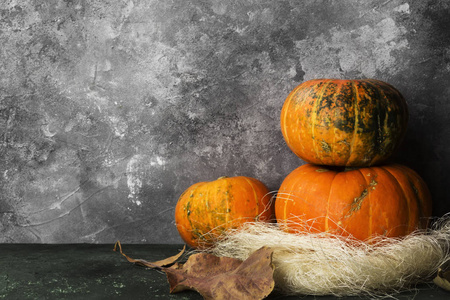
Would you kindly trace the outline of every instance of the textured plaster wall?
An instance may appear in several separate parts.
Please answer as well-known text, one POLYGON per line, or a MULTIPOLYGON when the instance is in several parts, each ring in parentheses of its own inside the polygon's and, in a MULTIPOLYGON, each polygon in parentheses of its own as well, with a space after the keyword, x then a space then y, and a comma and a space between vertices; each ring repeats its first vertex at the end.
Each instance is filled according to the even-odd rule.
POLYGON ((450 158, 450 1, 378 0, 230 1, 209 0, 173 1, 68 0, 64 1, 2 0, 0 7, 0 242, 89 243, 138 242, 153 243, 181 243, 173 223, 173 210, 179 195, 192 183, 224 176, 245 175, 260 179, 272 190, 276 190, 285 176, 302 163, 285 145, 279 127, 279 112, 288 92, 304 80, 321 77, 352 78, 376 78, 394 84, 404 95, 410 108, 410 122, 406 139, 396 160, 417 170, 429 185, 434 197, 434 215, 442 215, 450 210, 448 193, 450 158))

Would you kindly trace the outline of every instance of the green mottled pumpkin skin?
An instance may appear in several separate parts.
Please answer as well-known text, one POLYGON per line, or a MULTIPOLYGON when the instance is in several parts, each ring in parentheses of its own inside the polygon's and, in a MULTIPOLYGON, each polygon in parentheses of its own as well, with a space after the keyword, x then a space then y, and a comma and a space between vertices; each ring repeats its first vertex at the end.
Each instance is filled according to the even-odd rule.
POLYGON ((292 151, 304 161, 320 165, 361 167, 379 164, 384 162, 392 156, 398 148, 406 132, 408 117, 408 113, 406 101, 399 91, 389 84, 375 79, 353 80, 325 79, 313 79, 305 82, 296 87, 288 96, 281 111, 281 129, 286 142, 292 151))
POLYGON ((223 237, 227 230, 232 229, 236 229, 246 222, 265 221, 269 221, 273 220, 274 210, 269 191, 263 183, 256 179, 250 177, 240 176, 234 177, 222 177, 216 180, 208 182, 201 182, 194 184, 184 191, 178 200, 175 210, 175 222, 179 233, 182 239, 192 248, 206 248, 210 247, 219 239, 223 237))

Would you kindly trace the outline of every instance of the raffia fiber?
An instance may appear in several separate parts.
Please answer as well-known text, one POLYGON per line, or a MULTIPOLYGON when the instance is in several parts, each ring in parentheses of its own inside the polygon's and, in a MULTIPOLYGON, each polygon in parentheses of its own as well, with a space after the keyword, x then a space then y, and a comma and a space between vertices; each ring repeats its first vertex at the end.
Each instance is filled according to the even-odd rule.
POLYGON ((340 296, 369 295, 377 298, 382 297, 389 297, 403 291, 410 290, 420 283, 430 282, 440 265, 450 258, 449 248, 450 244, 450 216, 439 219, 433 229, 426 231, 417 231, 401 239, 385 238, 374 239, 369 243, 351 241, 347 238, 321 233, 300 232, 296 234, 288 233, 280 230, 276 224, 256 223, 248 223, 242 228, 229 232, 226 238, 219 241, 211 251, 216 255, 238 258, 244 260, 252 253, 263 246, 271 247, 273 251, 274 277, 277 289, 288 295, 329 295, 340 296))

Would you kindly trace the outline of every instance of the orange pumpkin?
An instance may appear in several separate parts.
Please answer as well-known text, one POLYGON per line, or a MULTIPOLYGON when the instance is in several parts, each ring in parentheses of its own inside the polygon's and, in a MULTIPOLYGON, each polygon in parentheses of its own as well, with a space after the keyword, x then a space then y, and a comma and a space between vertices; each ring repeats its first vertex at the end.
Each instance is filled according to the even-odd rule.
POLYGON ((213 245, 214 242, 223 235, 226 230, 238 228, 241 224, 251 221, 267 221, 272 220, 274 212, 270 194, 266 186, 261 182, 253 178, 242 176, 235 177, 222 177, 214 181, 208 182, 200 182, 193 185, 183 192, 179 199, 175 209, 175 222, 180 235, 187 244, 194 248, 205 248, 213 245))
POLYGON ((375 79, 356 80, 317 79, 304 82, 295 88, 287 97, 281 111, 281 130, 286 142, 292 151, 306 162, 323 165, 344 166, 369 166, 381 163, 387 160, 397 149, 403 138, 407 128, 408 114, 406 102, 400 92, 387 83, 375 79))
POLYGON ((419 228, 426 228, 431 214, 431 198, 430 193, 426 185, 416 172, 407 167, 397 164, 373 167, 361 168, 329 167, 310 164, 305 164, 296 169, 285 178, 278 192, 275 204, 275 216, 281 227, 290 232, 302 231, 308 229, 319 232, 326 232, 346 236, 351 236, 360 240, 367 240, 376 236, 398 237, 406 235, 419 228))

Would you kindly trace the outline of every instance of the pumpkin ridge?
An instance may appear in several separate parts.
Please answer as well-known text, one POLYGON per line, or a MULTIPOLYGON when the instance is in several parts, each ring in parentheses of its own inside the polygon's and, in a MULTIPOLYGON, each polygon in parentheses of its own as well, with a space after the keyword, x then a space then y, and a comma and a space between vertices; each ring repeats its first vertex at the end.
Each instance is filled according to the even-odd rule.
POLYGON ((412 181, 408 174, 407 173, 408 182, 410 185, 412 189, 415 196, 417 202, 420 208, 419 213, 419 223, 421 222, 420 220, 424 219, 425 215, 424 214, 424 210, 423 208, 424 206, 420 198, 418 190, 414 183, 412 181))
MULTIPOLYGON (((306 89, 302 88, 305 86, 301 84, 296 87, 289 93, 287 97, 288 101, 283 105, 282 109, 282 113, 284 113, 284 117, 279 119, 283 120, 280 122, 284 125, 282 129, 283 136, 285 137, 286 141, 289 145, 290 140, 290 136, 288 132, 287 126, 288 122, 286 121, 288 117, 290 109, 289 107, 293 105, 294 100, 294 96, 301 99, 303 98, 299 96, 302 95, 306 93, 306 89), (300 91, 300 95, 296 95, 299 89, 300 91)), ((304 100, 300 102, 302 103, 297 103, 297 105, 303 105, 304 100)))
MULTIPOLYGON (((285 224, 288 223, 288 219, 289 221, 287 210, 288 212, 288 202, 290 201, 295 202, 296 200, 294 197, 293 193, 284 193, 287 194, 287 198, 283 198, 283 218, 285 224)), ((302 181, 302 180, 301 176, 295 176, 298 177, 294 179, 292 183, 291 182, 287 189, 289 191, 293 189, 293 187, 297 186, 298 182, 302 181)), ((310 164, 306 164, 304 168, 311 166, 310 164)), ((299 172, 297 167, 293 172, 299 172)), ((301 201, 306 201, 303 199, 301 199, 301 201)), ((302 172, 304 172, 303 170, 302 168, 302 172)), ((292 173, 288 175, 288 176, 292 174, 292 173)), ((292 210, 292 206, 290 209, 292 210)))
MULTIPOLYGON (((193 203, 191 201, 190 205, 194 204, 193 205, 196 211, 196 215, 203 215, 203 213, 200 209, 199 202, 205 203, 203 199, 205 199, 203 198, 209 199, 209 195, 208 194, 204 194, 203 187, 199 187, 195 195, 192 199, 193 203)), ((192 221, 191 223, 192 229, 196 232, 200 240, 206 240, 204 236, 205 233, 203 229, 199 229, 197 225, 198 221, 194 219, 195 225, 192 221)), ((205 218, 206 220, 205 224, 211 224, 210 220, 211 220, 212 216, 207 216, 209 217, 205 218)), ((192 210, 191 212, 190 216, 191 214, 192 216, 192 210)))
POLYGON ((199 231, 193 223, 191 217, 190 219, 192 212, 193 214, 192 207, 191 209, 192 202, 195 198, 195 192, 199 189, 201 185, 193 188, 190 195, 190 199, 186 204, 186 211, 187 219, 189 223, 191 228, 189 230, 192 234, 192 235, 197 237, 200 239, 204 240, 203 234, 205 233, 199 231))
POLYGON ((290 92, 287 98, 290 100, 286 102, 282 109, 282 113, 284 113, 284 117, 280 119, 284 119, 283 125, 283 132, 287 134, 284 134, 284 135, 287 142, 289 145, 290 138, 288 134, 287 133, 287 123, 286 119, 287 119, 289 111, 289 107, 292 103, 292 99, 291 95, 295 95, 296 92, 300 89, 301 85, 299 85, 290 92))
MULTIPOLYGON (((389 170, 390 169, 383 167, 385 166, 380 166, 380 168, 388 173, 391 177, 395 179, 395 181, 401 189, 402 192, 407 205, 408 211, 407 209, 408 213, 407 219, 411 221, 409 222, 411 223, 412 222, 411 217, 411 199, 409 199, 408 194, 405 189, 405 188, 400 182, 396 175, 389 170)), ((414 191, 415 187, 407 174, 407 172, 403 171, 403 172, 406 176, 411 187, 414 186, 413 190, 413 193, 415 196, 417 205, 420 207, 420 203, 418 193, 417 195, 417 190, 415 190, 414 191)), ((422 212, 423 213, 421 209, 419 209, 419 220, 422 215, 422 212)), ((413 229, 411 224, 410 224, 408 229, 413 229)))
MULTIPOLYGON (((208 231, 203 233, 204 234, 205 234, 215 229, 213 217, 216 217, 217 215, 217 211, 214 216, 212 213, 206 213, 206 210, 204 213, 208 215, 208 231)), ((207 189, 207 193, 205 197, 205 201, 206 200, 210 199, 211 195, 210 196, 211 192, 214 192, 214 202, 216 207, 217 203, 217 187, 216 189, 210 188, 212 189, 207 189)), ((214 207, 214 211, 218 208, 214 207)), ((217 182, 216 184, 218 184, 217 182)), ((198 207, 200 207, 199 205, 198 207)))
MULTIPOLYGON (((288 193, 288 195, 287 199, 284 199, 284 203, 283 212, 284 216, 283 220, 287 221, 288 219, 287 214, 288 216, 287 212, 288 206, 287 208, 288 204, 287 206, 288 201, 296 201, 293 199, 291 200, 292 195, 290 194, 292 193, 288 193)), ((294 184, 290 184, 293 186, 294 186, 294 184)), ((298 180, 300 180, 299 178, 298 180)))
POLYGON ((260 210, 259 199, 258 201, 257 193, 253 184, 249 179, 244 177, 244 178, 246 181, 250 186, 253 192, 255 201, 256 203, 256 207, 257 211, 256 213, 258 220, 262 212, 260 210))
POLYGON ((416 202, 419 208, 419 222, 420 226, 425 228, 427 226, 428 220, 424 220, 425 216, 429 214, 426 210, 426 205, 424 197, 421 197, 419 190, 420 189, 426 194, 430 197, 428 189, 426 185, 423 181, 414 170, 410 169, 398 164, 392 165, 404 174, 408 181, 408 183, 414 194, 416 202), (422 181, 422 187, 418 187, 415 185, 413 177, 416 177, 416 180, 422 181))
MULTIPOLYGON (((369 236, 372 236, 373 232, 374 225, 373 214, 373 209, 371 195, 371 191, 375 190, 378 183, 374 178, 376 178, 378 177, 378 173, 372 168, 368 167, 367 169, 368 169, 370 173, 368 174, 374 174, 374 177, 373 179, 372 177, 370 182, 368 181, 362 172, 360 168, 358 170, 361 174, 365 180, 367 185, 366 189, 367 191, 367 200, 369 207, 369 236)), ((386 219, 386 223, 388 223, 387 221, 386 219)))
MULTIPOLYGON (((373 232, 373 226, 374 228, 373 219, 373 209, 371 201, 371 187, 375 188, 376 182, 375 180, 375 184, 372 184, 372 180, 369 184, 363 173, 364 179, 366 179, 366 183, 368 184, 367 191, 368 196, 367 194, 368 199, 367 200, 369 207, 369 236, 372 236, 373 232)), ((372 174, 372 171, 375 175, 375 179, 378 175, 375 171, 374 173, 372 168, 368 168, 372 174)), ((362 171, 359 169, 358 169, 361 173, 362 175, 362 171)))
POLYGON ((393 144, 388 142, 396 139, 400 140, 404 138, 405 132, 401 133, 398 128, 406 127, 408 122, 409 117, 407 104, 402 94, 393 86, 388 83, 384 83, 378 80, 373 79, 371 80, 366 80, 376 87, 379 93, 384 97, 383 99, 385 104, 384 111, 385 123, 383 127, 378 127, 384 129, 384 136, 382 137, 382 141, 383 150, 382 152, 383 158, 386 157, 387 153, 395 151, 398 147, 399 143, 396 145, 391 145, 393 144), (395 99, 396 101, 391 102, 397 108, 394 110, 402 112, 402 118, 400 118, 400 122, 392 123, 392 119, 396 118, 391 116, 388 107, 389 99, 395 99), (384 144, 390 145, 392 149, 386 149, 386 146, 384 144), (391 94, 391 97, 388 97, 388 94, 391 94), (391 124, 388 124, 390 120, 391 124))
MULTIPOLYGON (((380 100, 381 98, 385 99, 385 95, 383 91, 376 85, 372 81, 367 81, 366 84, 372 87, 374 94, 376 111, 373 112, 374 115, 376 115, 376 123, 374 133, 372 145, 373 145, 372 149, 374 153, 378 153, 381 147, 381 145, 384 141, 383 136, 385 133, 381 126, 382 124, 380 117, 384 111, 384 107, 382 108, 380 104, 380 100)), ((372 155, 372 158, 368 165, 372 165, 373 161, 378 159, 377 155, 372 155)), ((382 156, 384 156, 384 151, 382 151, 382 156)))
MULTIPOLYGON (((336 99, 340 93, 342 88, 342 84, 338 84, 337 87, 337 89, 333 96, 333 101, 335 104, 337 100, 336 99)), ((335 148, 337 147, 331 147, 331 157, 332 165, 336 164, 335 163, 335 148)), ((335 145, 336 143, 336 139, 337 133, 336 135, 337 128, 335 127, 333 127, 333 143, 331 144, 335 145)), ((336 119, 337 110, 338 109, 334 110, 335 118, 333 119, 336 119)))
MULTIPOLYGON (((212 188, 208 189, 208 193, 207 198, 208 200, 212 191, 214 193, 213 204, 214 202, 216 206, 214 209, 215 218, 217 218, 217 214, 222 214, 222 212, 220 212, 216 211, 222 207, 225 207, 224 212, 225 210, 225 213, 224 224, 228 224, 228 216, 227 212, 229 208, 229 194, 227 191, 227 184, 228 178, 217 179, 213 184, 215 184, 216 185, 212 188), (217 208, 218 198, 222 199, 222 203, 217 208), (226 196, 222 198, 221 198, 219 194, 219 192, 221 192, 226 196), (223 186, 226 188, 223 192, 222 190, 223 186)), ((208 213, 211 224, 211 227, 213 227, 214 221, 213 217, 213 213, 208 213)))
POLYGON ((330 203, 331 193, 333 185, 333 182, 339 173, 340 172, 335 172, 333 178, 330 183, 330 190, 328 194, 327 203, 326 215, 325 220, 325 231, 328 232, 329 230, 329 215, 330 203))
POLYGON ((346 160, 345 165, 348 165, 348 163, 351 157, 351 153, 353 152, 354 145, 356 141, 357 133, 359 122, 358 118, 359 116, 357 107, 359 99, 359 97, 356 85, 354 80, 350 80, 351 84, 354 94, 355 100, 353 105, 354 115, 354 126, 353 130, 352 139, 350 143, 349 152, 349 154, 346 160))
MULTIPOLYGON (((325 164, 321 156, 318 151, 317 143, 315 134, 315 130, 317 119, 317 114, 319 109, 319 105, 323 97, 324 92, 329 84, 332 80, 324 80, 321 88, 319 93, 315 94, 317 95, 317 99, 315 99, 314 107, 312 115, 311 130, 311 136, 313 144, 314 151, 316 155, 316 157, 320 160, 321 164, 325 164)), ((326 149, 327 144, 324 148, 323 142, 325 141, 321 141, 321 148, 326 149)))
POLYGON ((190 199, 186 204, 184 208, 186 212, 186 217, 188 221, 191 228, 191 229, 194 228, 193 223, 192 225, 192 220, 190 219, 191 211, 191 201, 194 197, 195 189, 192 189, 189 196, 190 199))
MULTIPOLYGON (((429 221, 430 220, 424 220, 424 219, 427 215, 431 215, 432 211, 432 201, 428 202, 428 206, 424 198, 428 198, 431 199, 431 194, 426 184, 423 180, 414 170, 410 169, 408 169, 407 176, 410 181, 413 182, 414 190, 414 192, 417 192, 417 197, 419 201, 419 204, 421 209, 422 215, 421 214, 422 219, 421 223, 426 224, 422 226, 426 228, 429 221), (418 180, 419 185, 414 184, 414 178, 417 182, 418 180), (418 196, 422 193, 423 197, 418 196)), ((398 166, 404 169, 406 167, 399 165, 398 166)))
MULTIPOLYGON (((370 81, 377 89, 380 94, 383 98, 383 113, 382 117, 384 117, 383 124, 379 124, 378 128, 382 130, 380 138, 381 143, 380 144, 381 149, 380 154, 383 156, 380 158, 384 159, 389 151, 393 151, 396 149, 386 149, 386 144, 389 145, 391 140, 396 139, 401 139, 404 137, 400 134, 399 134, 397 129, 407 125, 408 114, 406 105, 403 96, 392 86, 388 84, 382 85, 377 81, 372 80, 374 81, 370 81), (388 92, 393 92, 399 101, 394 102, 398 107, 399 110, 405 112, 404 116, 401 124, 396 124, 395 126, 396 130, 393 129, 389 122, 392 119, 389 115, 389 111, 388 106, 390 101, 388 95, 385 93, 388 92), (386 87, 390 89, 387 91, 386 87)), ((371 163, 376 159, 374 157, 371 163)))
POLYGON ((282 117, 280 118, 281 120, 282 126, 283 124, 282 131, 283 135, 287 143, 288 145, 290 141, 290 138, 288 134, 287 133, 287 121, 286 121, 289 109, 287 108, 290 106, 291 102, 290 98, 284 105, 282 109, 282 117))
MULTIPOLYGON (((300 92, 297 96, 302 100, 300 101, 299 101, 297 105, 302 108, 305 106, 306 102, 304 98, 304 95, 311 93, 312 89, 304 89, 302 88, 300 92)), ((303 140, 301 138, 302 134, 302 130, 304 130, 304 126, 301 124, 298 125, 302 126, 297 133, 298 137, 297 139, 303 140)), ((305 143, 302 142, 301 144, 300 142, 301 152, 304 153, 306 152, 305 147, 305 143)), ((287 126, 288 122, 285 122, 285 127, 287 126)), ((291 102, 294 100, 292 99, 289 101, 291 102)), ((293 152, 296 153, 297 153, 297 151, 293 152)))

